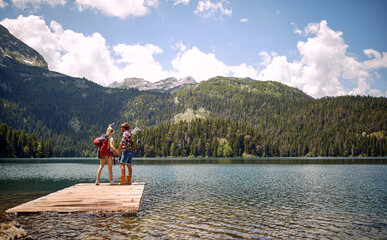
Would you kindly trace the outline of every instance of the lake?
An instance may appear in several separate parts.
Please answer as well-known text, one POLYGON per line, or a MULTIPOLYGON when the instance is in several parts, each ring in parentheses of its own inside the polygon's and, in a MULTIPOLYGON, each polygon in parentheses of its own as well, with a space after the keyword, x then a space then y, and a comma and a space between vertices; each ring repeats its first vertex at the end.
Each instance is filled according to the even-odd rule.
MULTIPOLYGON (((387 237, 387 171, 386 158, 375 159, 347 158, 323 158, 299 159, 295 158, 249 159, 238 158, 234 159, 135 159, 133 165, 133 181, 147 182, 139 215, 134 216, 117 214, 88 215, 84 214, 57 214, 14 216, 1 216, 0 221, 3 222, 11 218, 21 223, 31 237, 35 239, 123 239, 138 238, 183 239, 197 238, 212 239, 236 239, 321 238, 382 239, 387 237)), ((0 164, 0 203, 2 214, 7 209, 25 202, 78 183, 95 182, 99 161, 95 159, 1 159, 0 164)), ((108 182, 107 164, 101 174, 101 182, 108 182)), ((115 180, 121 175, 117 164, 113 168, 115 180)))

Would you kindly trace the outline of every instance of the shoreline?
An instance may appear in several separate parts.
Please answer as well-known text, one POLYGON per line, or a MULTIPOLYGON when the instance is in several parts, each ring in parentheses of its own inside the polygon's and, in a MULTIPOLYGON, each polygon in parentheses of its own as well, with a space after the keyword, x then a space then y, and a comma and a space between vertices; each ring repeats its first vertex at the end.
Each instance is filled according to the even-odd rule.
MULTIPOLYGON (((163 158, 155 157, 153 158, 133 158, 134 164, 180 164, 184 163, 189 164, 256 164, 387 164, 387 157, 167 157, 163 158)), ((88 163, 95 164, 99 164, 99 159, 94 157, 62 157, 60 158, 0 158, 0 164, 3 163, 75 163, 84 164, 88 163)), ((116 164, 118 164, 118 158, 116 158, 116 164)))

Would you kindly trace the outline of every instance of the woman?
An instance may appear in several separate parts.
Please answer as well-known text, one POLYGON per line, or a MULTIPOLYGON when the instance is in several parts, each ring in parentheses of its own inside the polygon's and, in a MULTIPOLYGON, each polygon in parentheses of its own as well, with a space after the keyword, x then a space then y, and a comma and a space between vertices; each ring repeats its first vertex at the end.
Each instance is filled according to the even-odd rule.
POLYGON ((110 185, 114 185, 118 184, 114 182, 113 179, 112 167, 113 163, 112 157, 114 156, 113 152, 110 150, 114 150, 115 151, 117 155, 119 155, 119 151, 114 147, 114 141, 112 135, 113 137, 114 131, 110 124, 109 127, 107 129, 106 134, 108 138, 109 149, 106 157, 101 158, 100 162, 100 166, 97 173, 97 179, 95 183, 97 185, 99 185, 99 180, 101 173, 102 170, 105 164, 107 158, 108 164, 108 168, 110 183, 110 185))

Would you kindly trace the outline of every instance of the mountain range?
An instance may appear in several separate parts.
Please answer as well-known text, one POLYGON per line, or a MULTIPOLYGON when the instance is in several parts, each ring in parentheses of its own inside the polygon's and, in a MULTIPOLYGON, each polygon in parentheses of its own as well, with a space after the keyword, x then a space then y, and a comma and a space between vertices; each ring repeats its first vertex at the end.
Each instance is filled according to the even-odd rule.
POLYGON ((123 80, 123 81, 119 83, 115 81, 107 86, 113 88, 121 88, 125 89, 134 88, 143 91, 149 90, 163 92, 168 92, 172 93, 185 88, 186 87, 197 83, 194 78, 188 76, 179 80, 174 77, 172 77, 152 83, 141 78, 127 78, 123 80))
MULTIPOLYGON (((138 137, 143 139, 143 144, 137 156, 312 156, 385 156, 387 152, 387 99, 362 96, 327 97, 320 99, 314 99, 298 89, 273 81, 259 81, 248 78, 233 78, 220 76, 198 83, 189 77, 181 79, 169 78, 153 83, 141 79, 131 78, 106 88, 84 78, 74 78, 61 73, 50 71, 44 58, 34 50, 10 34, 6 28, 0 26, 0 122, 15 130, 22 130, 52 143, 55 156, 69 157, 80 156, 96 156, 92 140, 106 131, 108 125, 114 122, 116 130, 119 123, 127 122, 133 127, 138 127, 143 130, 138 137)), ((26 141, 8 133, 0 133, 0 142, 10 142, 13 147, 7 147, 8 156, 16 156, 26 141)), ((117 145, 121 134, 117 131, 114 136, 117 145)), ((38 146, 28 146, 29 150, 38 146)))

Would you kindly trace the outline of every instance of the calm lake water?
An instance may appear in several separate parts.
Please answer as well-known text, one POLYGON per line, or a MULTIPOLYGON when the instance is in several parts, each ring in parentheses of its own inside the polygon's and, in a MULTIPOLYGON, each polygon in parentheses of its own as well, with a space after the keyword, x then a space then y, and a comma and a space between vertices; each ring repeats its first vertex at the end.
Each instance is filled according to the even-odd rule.
MULTIPOLYGON (((387 166, 384 160, 371 161, 326 159, 315 161, 300 159, 268 159, 264 160, 244 159, 181 159, 135 160, 133 165, 134 181, 146 182, 145 191, 140 213, 135 216, 112 214, 97 215, 61 214, 17 216, 5 216, 4 211, 9 208, 75 184, 95 181, 99 161, 94 159, 19 160, 4 160, 0 161, 0 203, 2 214, 0 221, 14 219, 20 222, 33 239, 131 239, 135 238, 182 239, 200 238, 209 239, 243 239, 316 238, 387 239, 387 166)), ((102 173, 101 182, 108 182, 107 165, 102 173)), ((115 180, 120 176, 119 165, 114 165, 113 169, 115 180)))

